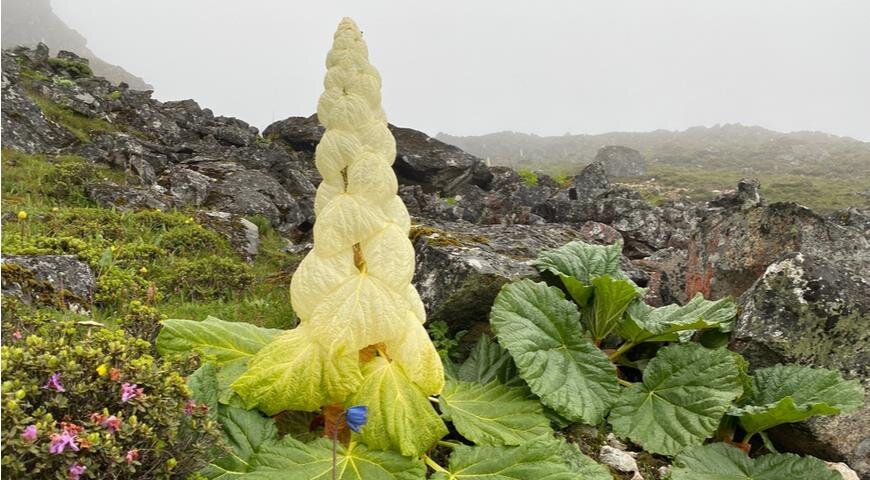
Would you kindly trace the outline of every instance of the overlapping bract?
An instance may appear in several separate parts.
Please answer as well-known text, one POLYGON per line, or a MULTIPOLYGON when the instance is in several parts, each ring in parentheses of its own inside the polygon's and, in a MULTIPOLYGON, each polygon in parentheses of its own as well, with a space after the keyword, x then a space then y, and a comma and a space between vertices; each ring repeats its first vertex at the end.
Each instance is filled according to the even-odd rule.
POLYGON ((397 180, 392 168, 397 149, 381 106, 381 81, 377 70, 368 63, 368 50, 355 23, 345 18, 340 24, 326 62, 325 91, 318 102, 318 117, 325 130, 315 155, 316 165, 323 178, 315 198, 314 248, 300 264, 291 282, 291 299, 301 325, 252 358, 249 369, 233 386, 249 407, 257 406, 270 412, 286 408, 315 410, 326 403, 342 402, 361 387, 359 351, 375 352, 395 363, 399 371, 425 395, 439 394, 444 385, 443 365, 422 324, 426 318, 419 295, 410 283, 414 270, 414 251, 409 239, 410 217, 397 192, 397 180), (304 398, 281 398, 280 394, 304 398))

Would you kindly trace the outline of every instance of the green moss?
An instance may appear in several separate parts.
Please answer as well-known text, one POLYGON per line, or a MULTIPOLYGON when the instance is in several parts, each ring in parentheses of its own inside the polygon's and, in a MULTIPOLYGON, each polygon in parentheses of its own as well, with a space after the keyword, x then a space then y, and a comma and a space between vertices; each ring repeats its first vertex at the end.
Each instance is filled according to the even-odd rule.
POLYGON ((518 171, 518 174, 524 181, 528 186, 537 186, 538 182, 538 178, 537 174, 533 171, 528 169, 522 169, 518 171))
POLYGON ((187 255, 191 256, 207 254, 215 255, 222 254, 229 254, 231 249, 226 238, 215 232, 207 229, 197 224, 191 224, 176 227, 169 230, 160 240, 160 246, 167 251, 175 255, 187 255))
POLYGON ((481 235, 468 235, 456 233, 450 233, 430 226, 422 225, 412 225, 409 234, 410 241, 414 242, 421 237, 426 237, 426 240, 429 245, 442 247, 449 246, 461 247, 470 246, 477 244, 489 244, 489 238, 481 235))
POLYGON ((452 196, 444 198, 444 200, 448 205, 452 206, 456 206, 458 203, 458 202, 455 196, 452 196))
POLYGON ((139 269, 153 264, 163 259, 167 254, 166 250, 152 243, 141 241, 135 241, 130 243, 124 243, 114 251, 113 259, 116 265, 127 268, 139 269))
POLYGON ((116 309, 134 300, 146 300, 150 283, 135 270, 115 267, 107 269, 101 273, 97 279, 97 288, 94 299, 95 303, 103 308, 116 309))
POLYGON ((93 72, 92 71, 88 64, 82 61, 77 61, 61 58, 49 58, 48 63, 57 71, 65 72, 74 78, 79 78, 91 76, 93 72))
POLYGON ((183 298, 199 300, 217 298, 227 299, 236 296, 250 286, 254 278, 251 267, 234 259, 218 256, 208 256, 194 259, 179 259, 163 272, 160 278, 160 285, 169 293, 178 295, 183 298))
POLYGON ((74 208, 47 213, 42 222, 46 233, 51 236, 68 236, 86 239, 94 239, 100 241, 111 241, 120 239, 125 236, 126 231, 122 214, 114 211, 97 208, 74 208))
POLYGON ((108 94, 107 97, 110 100, 117 100, 121 98, 122 94, 119 90, 115 90, 108 94))

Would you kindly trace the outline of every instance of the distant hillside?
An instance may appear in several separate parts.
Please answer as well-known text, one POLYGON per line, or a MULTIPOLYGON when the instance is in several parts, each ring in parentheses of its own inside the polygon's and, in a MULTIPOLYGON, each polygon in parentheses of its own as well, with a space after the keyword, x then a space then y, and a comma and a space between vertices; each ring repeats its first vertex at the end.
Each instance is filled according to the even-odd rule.
POLYGON ((595 135, 569 135, 548 137, 512 132, 502 132, 479 136, 462 137, 439 133, 436 138, 459 147, 468 152, 490 160, 492 164, 544 170, 552 173, 573 174, 592 161, 599 148, 608 145, 620 145, 633 148, 641 152, 649 163, 685 167, 737 170, 746 174, 766 173, 851 178, 858 176, 870 178, 870 143, 818 132, 779 133, 759 127, 727 124, 710 127, 694 127, 681 132, 661 130, 640 133, 618 132, 595 135))
POLYGON ((81 34, 64 23, 53 11, 49 0, 2 0, 2 48, 6 49, 21 45, 32 47, 41 42, 51 46, 53 55, 57 50, 68 50, 88 59, 91 68, 96 75, 102 76, 115 83, 125 82, 132 88, 138 90, 154 90, 143 79, 134 75, 120 67, 106 62, 98 57, 88 48, 86 39, 81 34))

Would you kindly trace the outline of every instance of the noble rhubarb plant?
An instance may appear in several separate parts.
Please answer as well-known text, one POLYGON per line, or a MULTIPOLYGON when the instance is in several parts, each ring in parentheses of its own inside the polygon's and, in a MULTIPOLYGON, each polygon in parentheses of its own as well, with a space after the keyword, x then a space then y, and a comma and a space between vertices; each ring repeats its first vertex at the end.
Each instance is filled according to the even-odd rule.
POLYGON ((156 342, 162 355, 197 353, 204 364, 187 379, 196 401, 222 425, 226 443, 201 473, 207 478, 388 480, 435 479, 612 479, 609 470, 588 457, 554 430, 576 423, 596 425, 657 455, 675 457, 672 478, 825 480, 835 478, 818 459, 773 453, 751 459, 749 440, 775 425, 854 410, 864 402, 861 386, 833 372, 805 367, 772 367, 749 374, 745 359, 721 346, 736 317, 736 305, 729 299, 711 301, 698 296, 684 305, 648 306, 642 300, 644 293, 620 268, 621 245, 599 246, 576 242, 541 254, 535 264, 546 281, 523 280, 503 286, 489 316, 495 340, 484 334, 463 364, 443 363, 424 328, 425 314, 420 297, 410 282, 414 271, 414 252, 408 237, 411 220, 397 193, 397 181, 391 167, 397 150, 380 105, 380 77, 368 61, 366 46, 354 22, 342 20, 327 58, 326 89, 318 104, 318 116, 325 129, 314 160, 323 178, 315 198, 314 246, 293 275, 290 294, 300 325, 287 332, 209 318, 203 321, 166 320, 156 342), (714 436, 743 448, 721 443, 704 444, 714 436))
POLYGON ((278 336, 251 359, 247 370, 232 386, 249 408, 256 407, 269 415, 284 411, 317 411, 328 405, 367 405, 368 421, 360 436, 370 448, 393 448, 407 455, 419 455, 448 432, 426 397, 440 393, 445 382, 441 361, 424 328, 425 314, 420 297, 411 283, 415 265, 415 253, 408 237, 411 219, 397 192, 397 179, 391 167, 396 155, 396 146, 381 107, 381 81, 377 70, 369 63, 367 47, 356 25, 348 18, 340 23, 326 62, 325 91, 318 102, 318 117, 325 130, 315 156, 316 165, 323 178, 315 198, 314 246, 298 267, 291 284, 291 301, 300 321, 299 326, 278 336))

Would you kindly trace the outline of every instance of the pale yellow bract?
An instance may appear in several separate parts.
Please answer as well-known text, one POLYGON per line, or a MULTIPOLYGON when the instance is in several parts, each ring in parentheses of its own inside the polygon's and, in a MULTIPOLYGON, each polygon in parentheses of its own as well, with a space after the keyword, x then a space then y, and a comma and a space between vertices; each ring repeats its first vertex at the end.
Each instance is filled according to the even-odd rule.
POLYGON ((396 155, 395 141, 388 128, 381 104, 381 79, 376 69, 369 64, 367 47, 358 28, 352 20, 344 18, 338 27, 326 64, 325 90, 318 103, 318 118, 326 130, 316 150, 315 162, 323 180, 317 191, 315 202, 314 248, 301 263, 291 282, 291 300, 302 325, 292 334, 296 341, 317 343, 325 355, 344 355, 375 345, 387 359, 399 365, 413 383, 428 395, 440 393, 444 383, 443 368, 439 357, 423 326, 425 314, 419 295, 410 282, 414 271, 414 251, 409 239, 410 217, 397 193, 398 183, 391 167, 396 155))

